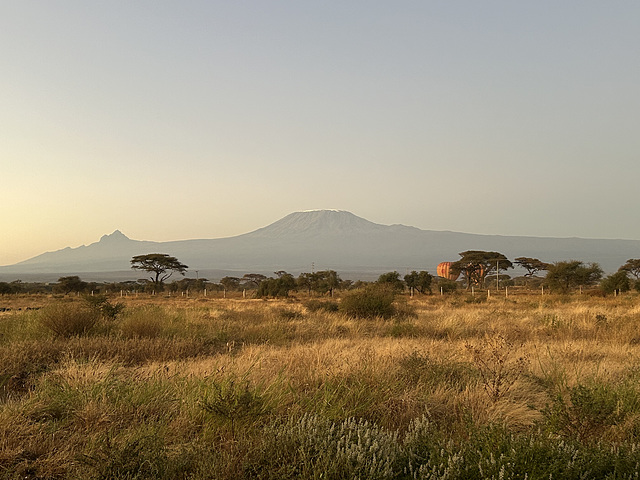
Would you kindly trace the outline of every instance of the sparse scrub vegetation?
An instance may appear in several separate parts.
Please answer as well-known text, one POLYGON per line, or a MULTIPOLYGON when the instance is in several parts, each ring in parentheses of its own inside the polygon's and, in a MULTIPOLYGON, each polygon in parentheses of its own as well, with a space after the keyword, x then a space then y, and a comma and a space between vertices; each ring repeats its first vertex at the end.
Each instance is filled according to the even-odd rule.
POLYGON ((389 479, 546 478, 635 478, 640 472, 640 346, 638 293, 628 292, 618 296, 550 295, 483 296, 477 304, 470 293, 413 296, 372 285, 329 298, 299 295, 288 299, 197 298, 148 296, 51 298, 34 295, 11 298, 12 311, 0 313, 0 478, 147 479, 195 479, 218 478, 258 479, 369 478, 389 479), (124 305, 115 316, 107 315, 92 304, 124 305))
POLYGON ((100 313, 105 318, 111 320, 115 319, 124 309, 124 303, 111 303, 106 294, 101 294, 97 295, 88 295, 83 298, 87 306, 100 313))
POLYGON ((325 300, 312 299, 305 302, 304 306, 311 312, 316 312, 320 311, 329 312, 339 312, 339 306, 337 302, 333 301, 325 300))

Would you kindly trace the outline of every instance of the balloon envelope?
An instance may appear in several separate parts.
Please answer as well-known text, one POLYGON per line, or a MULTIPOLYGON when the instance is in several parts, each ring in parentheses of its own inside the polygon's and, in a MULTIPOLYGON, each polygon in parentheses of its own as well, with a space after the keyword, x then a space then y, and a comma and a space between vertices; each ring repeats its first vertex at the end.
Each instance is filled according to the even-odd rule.
POLYGON ((454 281, 459 277, 459 273, 456 274, 451 271, 451 267, 454 262, 441 262, 437 267, 437 276, 445 278, 454 281))

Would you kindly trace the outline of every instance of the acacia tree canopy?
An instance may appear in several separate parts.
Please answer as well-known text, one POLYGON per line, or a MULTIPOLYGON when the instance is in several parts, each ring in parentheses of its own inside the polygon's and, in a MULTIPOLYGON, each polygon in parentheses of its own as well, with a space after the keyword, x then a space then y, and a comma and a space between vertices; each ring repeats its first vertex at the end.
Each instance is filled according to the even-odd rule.
POLYGON ((158 287, 175 272, 184 275, 189 266, 183 264, 174 257, 167 254, 154 253, 135 256, 131 259, 131 268, 148 272, 153 274, 150 278, 156 287, 158 287))
POLYGON ((484 285, 484 281, 487 275, 494 272, 498 269, 502 270, 504 269, 513 268, 512 262, 508 260, 506 256, 498 252, 469 250, 458 254, 463 257, 451 265, 451 270, 458 274, 462 273, 466 276, 467 289, 472 285, 484 285))
POLYGON ((81 280, 79 276, 66 276, 58 278, 58 283, 56 286, 56 290, 63 292, 66 295, 73 291, 80 292, 86 290, 89 284, 81 280))
POLYGON ((265 275, 261 274, 252 273, 248 273, 243 276, 240 280, 242 286, 250 288, 258 288, 261 283, 268 278, 265 275))
POLYGON ((619 268, 619 271, 624 271, 629 273, 633 275, 638 280, 640 280, 640 259, 629 259, 626 263, 619 268))
POLYGON ((296 285, 295 278, 290 274, 284 271, 275 272, 278 278, 268 278, 260 282, 257 292, 257 297, 287 297, 290 291, 294 289, 296 285))
POLYGON ((526 269, 528 273, 523 276, 531 278, 532 277, 539 271, 547 270, 550 264, 542 261, 536 258, 524 257, 519 257, 514 259, 514 263, 526 269))
POLYGON ((220 284, 222 285, 225 290, 229 290, 229 291, 238 289, 240 285, 240 278, 236 277, 229 276, 225 276, 220 280, 220 284))

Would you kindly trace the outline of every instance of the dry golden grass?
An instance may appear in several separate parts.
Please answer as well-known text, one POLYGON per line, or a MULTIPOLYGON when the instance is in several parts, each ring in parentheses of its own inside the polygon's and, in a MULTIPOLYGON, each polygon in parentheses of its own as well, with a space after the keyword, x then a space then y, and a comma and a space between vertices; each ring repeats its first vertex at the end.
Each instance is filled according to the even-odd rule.
MULTIPOLYGON (((400 433, 411 428, 412 421, 425 415, 454 439, 468 439, 470 426, 501 425, 510 432, 529 432, 549 419, 546 410, 557 396, 589 382, 635 389, 640 352, 640 298, 634 295, 614 298, 520 296, 507 299, 496 297, 478 303, 473 297, 416 297, 409 300, 418 316, 385 320, 353 320, 336 313, 306 310, 303 300, 259 300, 165 297, 116 297, 127 306, 119 319, 104 322, 93 334, 61 339, 38 327, 38 311, 13 311, 0 317, 0 472, 53 478, 99 478, 94 462, 107 469, 105 455, 123 455, 150 436, 164 442, 163 453, 184 456, 187 445, 219 444, 230 462, 240 454, 238 441, 223 417, 212 417, 201 407, 211 393, 211 385, 232 381, 255 393, 265 402, 263 411, 251 421, 242 416, 242 432, 249 439, 267 422, 315 413, 337 422, 355 416, 400 433), (500 391, 491 396, 487 382, 500 376, 500 391), (493 338, 503 338, 505 343, 490 347, 493 338), (482 354, 495 364, 481 365, 482 354)), ((640 427, 640 407, 616 422, 602 426, 602 438, 635 439, 640 427)), ((25 304, 46 306, 53 298, 25 298, 25 304)))

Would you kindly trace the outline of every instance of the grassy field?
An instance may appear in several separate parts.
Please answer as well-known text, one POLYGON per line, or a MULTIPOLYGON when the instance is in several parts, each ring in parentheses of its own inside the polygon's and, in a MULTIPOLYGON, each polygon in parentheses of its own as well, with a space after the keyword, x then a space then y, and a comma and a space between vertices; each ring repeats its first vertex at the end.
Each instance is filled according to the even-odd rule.
POLYGON ((492 297, 463 295, 400 297, 396 315, 387 319, 352 318, 335 308, 336 299, 300 297, 282 300, 163 297, 112 297, 111 304, 121 302, 125 308, 114 316, 101 315, 81 297, 0 296, 0 307, 12 308, 0 314, 0 478, 155 479, 278 479, 295 478, 314 479, 637 478, 640 468, 640 298, 634 294, 612 297, 525 295, 492 297))

